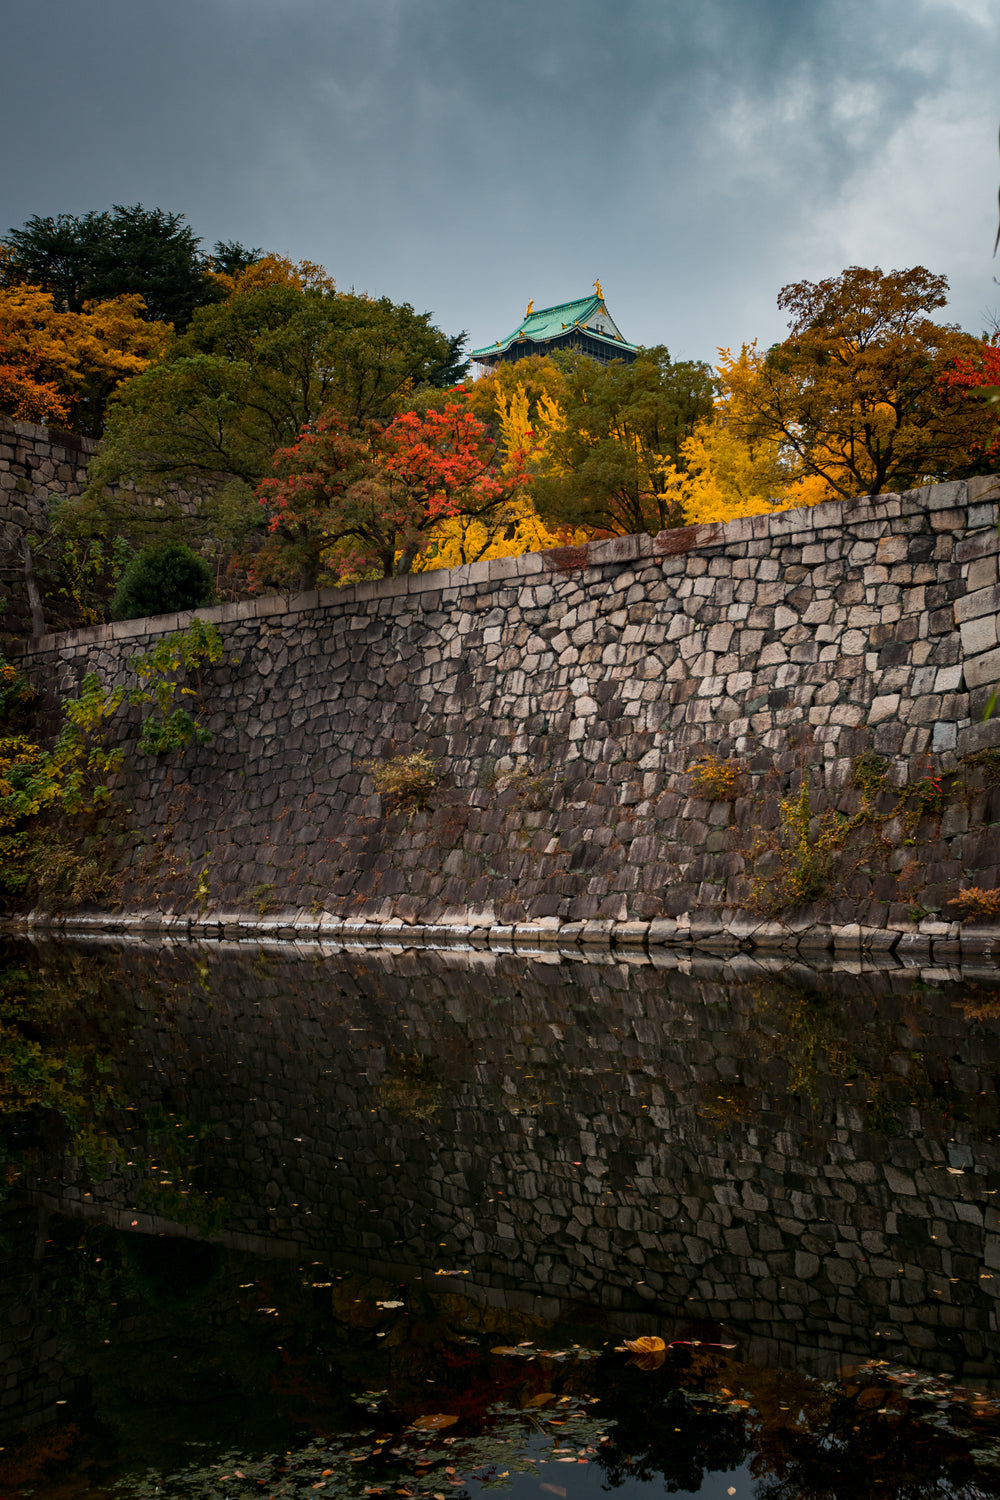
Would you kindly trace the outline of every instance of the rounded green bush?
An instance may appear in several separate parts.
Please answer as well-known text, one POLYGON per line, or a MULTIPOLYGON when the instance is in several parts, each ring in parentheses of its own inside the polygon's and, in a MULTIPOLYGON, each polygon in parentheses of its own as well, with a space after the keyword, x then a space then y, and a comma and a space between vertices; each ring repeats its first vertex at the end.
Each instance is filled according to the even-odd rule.
POLYGON ((109 612, 112 620, 123 620, 200 607, 211 603, 214 598, 213 576, 209 565, 188 547, 179 543, 164 543, 143 550, 129 563, 112 598, 109 612))

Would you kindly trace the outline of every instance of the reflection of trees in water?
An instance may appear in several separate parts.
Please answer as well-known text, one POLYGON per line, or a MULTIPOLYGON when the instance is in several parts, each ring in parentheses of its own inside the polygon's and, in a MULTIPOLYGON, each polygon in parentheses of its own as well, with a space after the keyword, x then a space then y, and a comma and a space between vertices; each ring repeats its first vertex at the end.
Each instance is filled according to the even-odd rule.
POLYGON ((80 953, 68 953, 56 976, 28 944, 0 944, 0 1197, 31 1166, 37 1166, 45 1153, 67 1147, 93 1171, 116 1155, 116 1143, 107 1126, 117 1101, 111 1077, 111 1055, 123 1042, 124 1021, 109 995, 105 975, 80 953))
POLYGON ((930 1059, 921 1044, 926 1022, 925 1006, 943 991, 911 977, 904 1002, 904 1017, 897 1014, 903 997, 889 989, 889 1014, 881 1012, 877 993, 865 994, 872 981, 858 982, 858 993, 849 998, 832 993, 818 973, 808 983, 801 977, 776 976, 765 985, 757 983, 750 987, 756 1001, 758 1022, 751 1035, 756 1038, 761 1055, 780 1058, 787 1064, 787 1093, 819 1110, 838 1095, 863 1111, 867 1126, 880 1132, 898 1129, 900 1110, 917 1107, 942 1120, 970 1119, 995 1114, 995 1100, 985 1108, 979 1099, 963 1101, 955 1090, 944 1058, 930 1059))

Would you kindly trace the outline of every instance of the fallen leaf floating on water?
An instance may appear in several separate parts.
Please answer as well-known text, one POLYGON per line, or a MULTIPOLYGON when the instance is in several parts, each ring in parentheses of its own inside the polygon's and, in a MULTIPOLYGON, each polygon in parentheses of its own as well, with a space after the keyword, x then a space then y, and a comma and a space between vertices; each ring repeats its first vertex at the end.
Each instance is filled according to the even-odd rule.
POLYGON ((531 1397, 526 1403, 526 1407, 540 1407, 556 1399, 553 1392, 544 1392, 531 1397))
POLYGON ((426 1415, 417 1418, 410 1426, 421 1431, 437 1431, 457 1423, 459 1419, 457 1415, 439 1413, 426 1415))
POLYGON ((635 1340, 625 1340, 623 1346, 619 1346, 619 1350, 624 1350, 636 1354, 644 1355, 664 1352, 667 1346, 662 1338, 655 1336, 643 1336, 635 1340))

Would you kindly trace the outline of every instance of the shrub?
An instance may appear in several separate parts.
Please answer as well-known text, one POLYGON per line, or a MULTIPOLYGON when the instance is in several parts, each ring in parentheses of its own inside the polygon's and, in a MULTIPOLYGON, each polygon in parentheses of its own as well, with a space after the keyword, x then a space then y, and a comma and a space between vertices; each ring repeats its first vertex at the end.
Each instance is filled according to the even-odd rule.
POLYGON ((744 777, 744 767, 741 761, 720 759, 716 754, 707 754, 694 762, 686 768, 691 780, 690 788, 693 796, 713 801, 730 801, 739 795, 744 777))
POLYGON ((983 922, 1000 915, 1000 888, 985 889, 977 887, 970 887, 959 892, 948 904, 959 909, 961 921, 983 922))
POLYGON ((382 799, 397 808, 409 808, 411 816, 426 804, 427 799, 439 780, 439 763, 431 758, 426 751, 417 751, 405 756, 397 756, 387 760, 362 762, 360 768, 374 780, 377 791, 382 799))
POLYGON ((208 564, 188 547, 178 543, 165 543, 141 551, 128 566, 112 598, 109 614, 113 620, 134 619, 152 615, 201 607, 212 602, 214 595, 213 577, 208 564))

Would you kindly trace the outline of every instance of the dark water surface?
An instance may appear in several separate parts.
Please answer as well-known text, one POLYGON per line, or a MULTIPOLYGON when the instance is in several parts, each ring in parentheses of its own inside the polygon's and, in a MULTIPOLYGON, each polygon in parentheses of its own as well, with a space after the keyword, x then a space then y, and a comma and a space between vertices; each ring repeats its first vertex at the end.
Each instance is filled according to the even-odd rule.
POLYGON ((1000 1496, 1000 973, 846 966, 830 969, 678 955, 591 963, 480 952, 29 942, 7 944, 0 981, 0 1235, 0 1497, 213 1496, 465 1497, 500 1488, 523 1500, 580 1500, 617 1488, 720 1497, 1000 1496))

